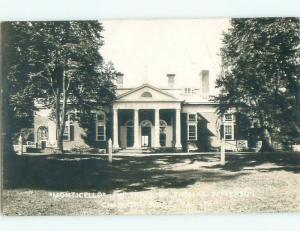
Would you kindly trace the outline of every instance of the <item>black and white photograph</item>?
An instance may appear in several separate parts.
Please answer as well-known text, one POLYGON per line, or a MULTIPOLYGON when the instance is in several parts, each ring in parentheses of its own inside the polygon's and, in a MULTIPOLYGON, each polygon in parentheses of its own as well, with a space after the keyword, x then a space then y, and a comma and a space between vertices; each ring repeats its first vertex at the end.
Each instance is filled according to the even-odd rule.
POLYGON ((31 21, 1 21, 1 66, 2 112, 1 129, 3 182, 2 191, 2 212, 4 216, 158 215, 233 214, 262 213, 295 213, 300 211, 300 23, 298 17, 259 17, 237 18, 162 19, 130 19, 31 21))

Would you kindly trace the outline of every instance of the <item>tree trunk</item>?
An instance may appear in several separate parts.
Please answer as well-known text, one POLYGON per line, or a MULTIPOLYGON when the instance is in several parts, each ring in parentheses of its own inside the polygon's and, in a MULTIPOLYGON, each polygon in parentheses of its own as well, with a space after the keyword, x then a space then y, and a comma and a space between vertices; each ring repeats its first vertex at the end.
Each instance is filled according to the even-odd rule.
MULTIPOLYGON (((262 112, 260 110, 258 113, 259 118, 258 116, 260 126, 262 129, 261 140, 262 138, 262 145, 259 151, 260 152, 270 152, 274 151, 274 148, 272 147, 271 140, 271 136, 269 131, 266 127, 265 125, 264 116, 262 112)), ((257 103, 256 105, 258 105, 257 103)))
POLYGON ((62 153, 64 152, 63 147, 63 138, 65 137, 63 137, 65 129, 65 123, 66 121, 65 122, 66 107, 65 109, 66 105, 66 100, 65 91, 63 94, 62 106, 61 111, 60 115, 61 113, 61 121, 59 129, 59 134, 57 144, 57 146, 60 152, 62 153))
POLYGON ((61 78, 62 76, 61 85, 62 83, 61 89, 62 87, 62 94, 60 90, 60 85, 57 90, 56 101, 56 121, 57 139, 57 148, 61 154, 62 153, 64 152, 63 143, 63 136, 65 128, 65 122, 66 106, 67 96, 66 98, 65 80, 64 69, 62 69, 61 78), (61 103, 61 93, 62 95, 62 106, 61 103))
POLYGON ((260 152, 273 152, 274 150, 274 149, 271 143, 271 138, 270 133, 267 128, 263 128, 262 137, 262 145, 260 149, 260 152))
POLYGON ((56 133, 57 145, 57 149, 61 151, 62 149, 63 151, 63 147, 60 141, 61 141, 60 136, 60 93, 59 88, 57 88, 56 93, 56 103, 55 107, 56 113, 55 112, 56 117, 55 115, 56 121, 56 133))

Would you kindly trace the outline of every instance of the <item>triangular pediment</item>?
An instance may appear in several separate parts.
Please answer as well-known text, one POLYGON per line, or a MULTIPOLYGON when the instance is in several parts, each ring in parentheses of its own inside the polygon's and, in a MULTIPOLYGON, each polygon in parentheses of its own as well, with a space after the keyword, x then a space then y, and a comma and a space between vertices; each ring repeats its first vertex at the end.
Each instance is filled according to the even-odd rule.
POLYGON ((144 84, 139 87, 133 89, 125 93, 120 95, 117 97, 117 101, 174 101, 181 101, 169 93, 166 92, 149 84, 144 84))

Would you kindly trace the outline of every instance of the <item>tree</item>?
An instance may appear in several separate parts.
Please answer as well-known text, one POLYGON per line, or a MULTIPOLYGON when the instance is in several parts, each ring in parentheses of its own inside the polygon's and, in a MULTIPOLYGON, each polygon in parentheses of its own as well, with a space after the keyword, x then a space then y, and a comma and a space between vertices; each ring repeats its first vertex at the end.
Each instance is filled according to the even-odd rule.
POLYGON ((221 48, 222 72, 217 80, 217 86, 221 91, 220 96, 216 98, 220 103, 218 110, 221 115, 225 113, 230 108, 236 108, 237 112, 247 117, 253 124, 257 125, 261 132, 262 146, 261 151, 272 150, 272 140, 275 140, 287 146, 292 142, 293 137, 299 135, 299 83, 299 70, 297 73, 297 67, 300 61, 300 47, 299 43, 300 29, 299 19, 295 18, 246 18, 242 19, 231 19, 231 26, 223 36, 223 47, 221 48))
POLYGON ((53 109, 56 124, 57 138, 57 147, 62 153, 63 149, 63 137, 65 126, 65 119, 67 111, 75 107, 79 110, 88 111, 98 106, 111 103, 115 96, 115 87, 112 81, 118 73, 111 63, 105 64, 103 59, 99 51, 103 43, 103 38, 101 34, 103 28, 100 22, 94 21, 57 21, 55 22, 11 22, 3 23, 3 30, 5 38, 4 51, 4 64, 9 85, 9 103, 10 107, 13 111, 14 117, 24 118, 29 116, 35 108, 35 104, 39 103, 48 108, 53 109))

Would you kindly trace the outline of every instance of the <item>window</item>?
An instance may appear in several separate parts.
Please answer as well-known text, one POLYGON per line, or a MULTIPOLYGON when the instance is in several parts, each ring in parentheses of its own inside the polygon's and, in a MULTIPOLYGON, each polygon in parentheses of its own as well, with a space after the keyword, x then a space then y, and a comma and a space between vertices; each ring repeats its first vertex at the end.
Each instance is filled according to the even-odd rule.
POLYGON ((98 127, 97 125, 97 140, 100 141, 104 141, 105 139, 105 130, 104 126, 99 125, 98 127))
POLYGON ((105 121, 105 117, 104 114, 100 113, 102 114, 97 114, 97 121, 100 122, 104 122, 105 121))
POLYGON ((63 135, 63 140, 70 141, 74 141, 74 128, 73 121, 74 115, 72 113, 68 113, 65 118, 65 127, 63 135))
POLYGON ((189 122, 196 122, 196 114, 189 114, 188 117, 189 122))
POLYGON ((224 125, 224 134, 225 140, 233 140, 233 125, 224 125))
POLYGON ((48 139, 48 127, 42 126, 40 128, 39 126, 37 133, 38 137, 38 141, 47 141, 48 139))
POLYGON ((225 121, 233 121, 233 115, 231 114, 225 114, 224 117, 225 121))
POLYGON ((196 113, 189 113, 188 116, 188 140, 193 141, 197 140, 197 117, 196 113))
POLYGON ((160 120, 159 123, 160 123, 160 127, 167 127, 167 122, 163 120, 160 120))
POLYGON ((146 92, 142 93, 141 97, 147 97, 151 98, 152 96, 153 95, 149 92, 146 92))
POLYGON ((141 127, 151 127, 152 125, 151 121, 147 120, 143 120, 141 123, 141 127))
POLYGON ((105 131, 105 114, 103 113, 98 113, 100 114, 96 114, 96 141, 104 141, 106 140, 105 131))
POLYGON ((64 140, 69 140, 69 127, 70 126, 66 125, 64 130, 63 137, 64 140))
POLYGON ((188 128, 188 140, 194 141, 197 140, 197 125, 189 125, 188 128))

